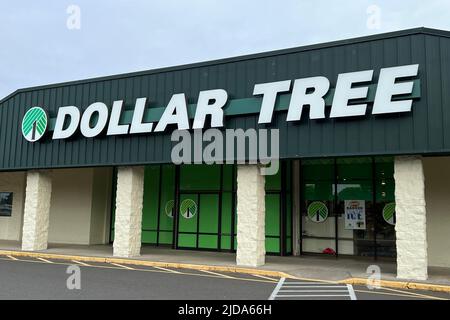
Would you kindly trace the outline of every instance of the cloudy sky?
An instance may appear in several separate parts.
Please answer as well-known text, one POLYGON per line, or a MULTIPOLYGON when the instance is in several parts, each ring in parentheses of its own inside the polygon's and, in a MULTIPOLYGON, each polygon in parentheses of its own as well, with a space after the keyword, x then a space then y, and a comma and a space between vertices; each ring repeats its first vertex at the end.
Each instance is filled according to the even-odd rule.
POLYGON ((450 0, 427 0, 380 1, 352 0, 340 1, 264 0, 38 0, 0 1, 0 99, 19 88, 39 85, 189 63, 335 40, 421 26, 450 30, 450 0))

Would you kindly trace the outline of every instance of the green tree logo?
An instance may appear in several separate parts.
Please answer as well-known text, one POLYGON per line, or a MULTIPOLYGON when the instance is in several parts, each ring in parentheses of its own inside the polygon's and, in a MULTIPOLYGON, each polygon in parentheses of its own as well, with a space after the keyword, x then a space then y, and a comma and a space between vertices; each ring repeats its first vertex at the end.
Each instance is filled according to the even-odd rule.
POLYGON ((167 202, 165 206, 165 212, 168 217, 173 218, 174 200, 171 200, 167 201, 167 202))
POLYGON ((197 212, 197 205, 194 200, 190 199, 187 199, 183 200, 180 207, 180 211, 183 217, 187 219, 190 219, 194 217, 197 212))
POLYGON ((26 140, 30 142, 34 142, 40 139, 44 134, 47 128, 48 121, 46 112, 42 108, 38 107, 33 107, 27 111, 23 118, 22 123, 22 134, 26 140))
POLYGON ((310 220, 317 223, 322 222, 326 220, 328 216, 328 209, 325 203, 324 203, 320 201, 315 201, 311 203, 310 203, 307 209, 307 213, 310 220))
POLYGON ((396 223, 395 204, 395 202, 390 202, 392 203, 387 203, 384 207, 382 213, 383 218, 387 223, 391 225, 395 225, 396 223))

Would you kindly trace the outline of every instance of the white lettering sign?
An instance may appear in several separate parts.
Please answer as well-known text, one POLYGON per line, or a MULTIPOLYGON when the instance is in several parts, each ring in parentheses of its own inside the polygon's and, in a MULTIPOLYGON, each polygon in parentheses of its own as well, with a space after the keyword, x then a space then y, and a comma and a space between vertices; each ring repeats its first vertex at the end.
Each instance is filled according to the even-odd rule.
MULTIPOLYGON (((117 135, 138 134, 156 132, 164 132, 170 125, 179 130, 204 129, 208 115, 210 119, 210 127, 215 128, 224 127, 224 119, 225 111, 228 101, 228 93, 222 89, 200 91, 193 120, 190 124, 186 95, 182 93, 174 94, 162 113, 159 121, 145 123, 147 98, 143 97, 136 99, 132 116, 123 124, 122 117, 124 109, 124 100, 117 100, 112 103, 111 110, 102 102, 95 102, 88 106, 82 114, 77 106, 64 106, 59 108, 53 128, 53 139, 66 139, 73 136, 78 129, 85 138, 94 138, 106 130, 106 135, 117 135)), ((286 120, 290 122, 302 120, 303 107, 309 106, 309 119, 324 119, 326 115, 326 98, 330 90, 330 80, 322 76, 311 77, 298 79, 256 84, 252 94, 261 97, 258 124, 271 124, 279 93, 291 93, 289 105, 284 107, 287 112, 286 120)), ((413 93, 414 82, 411 78, 418 75, 419 64, 381 68, 375 95, 373 101, 372 114, 382 114, 410 112, 412 107, 412 99, 404 97, 413 93)), ((338 75, 331 105, 330 118, 362 116, 367 115, 368 103, 356 103, 361 100, 367 101, 370 83, 374 76, 374 69, 355 72, 343 73, 338 75)), ((255 112, 256 111, 234 110, 235 114, 243 114, 255 112)))

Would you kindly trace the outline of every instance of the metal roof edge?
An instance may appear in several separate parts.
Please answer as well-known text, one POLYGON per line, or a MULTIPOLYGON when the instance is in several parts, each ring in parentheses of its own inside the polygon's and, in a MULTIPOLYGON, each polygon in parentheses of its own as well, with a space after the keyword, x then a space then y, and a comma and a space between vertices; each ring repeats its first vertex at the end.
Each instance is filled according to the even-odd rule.
POLYGON ((320 49, 339 46, 392 38, 417 34, 426 34, 450 38, 450 31, 423 27, 417 27, 414 28, 382 33, 333 41, 321 43, 268 51, 264 52, 231 57, 212 60, 192 63, 174 66, 164 67, 153 69, 113 75, 96 77, 64 82, 22 88, 16 90, 2 99, 0 99, 0 105, 19 93, 31 91, 62 87, 72 85, 84 84, 101 81, 122 79, 160 73, 174 71, 210 66, 222 64, 249 60, 280 55, 320 49))

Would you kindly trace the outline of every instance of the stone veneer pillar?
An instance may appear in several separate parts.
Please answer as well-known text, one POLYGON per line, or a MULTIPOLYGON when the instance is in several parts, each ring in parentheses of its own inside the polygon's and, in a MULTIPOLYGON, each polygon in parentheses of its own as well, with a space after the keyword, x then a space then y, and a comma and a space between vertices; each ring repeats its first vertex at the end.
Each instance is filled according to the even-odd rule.
POLYGON ((237 254, 236 259, 237 265, 253 267, 262 266, 265 262, 265 177, 260 174, 260 168, 256 165, 238 165, 237 172, 237 254))
POLYGON ((49 219, 50 205, 52 189, 52 183, 51 178, 48 172, 32 171, 27 172, 26 185, 23 226, 22 239, 22 250, 30 251, 43 250, 47 249, 48 241, 49 219))
POLYGON ((116 208, 115 209, 115 229, 113 248, 113 255, 120 257, 131 257, 140 255, 141 241, 142 216, 143 200, 144 176, 144 167, 119 167, 117 175, 116 208))
POLYGON ((395 158, 394 168, 395 188, 396 218, 396 223, 395 227, 396 233, 397 261, 397 277, 404 279, 423 280, 427 279, 427 269, 428 265, 427 256, 426 217, 425 190, 424 176, 421 157, 400 156, 395 158))

